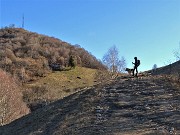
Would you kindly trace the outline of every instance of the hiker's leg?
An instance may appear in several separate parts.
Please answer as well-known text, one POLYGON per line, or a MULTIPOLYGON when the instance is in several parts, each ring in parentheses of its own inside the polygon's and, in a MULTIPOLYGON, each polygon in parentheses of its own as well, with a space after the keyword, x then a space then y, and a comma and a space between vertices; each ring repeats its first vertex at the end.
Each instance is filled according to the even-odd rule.
POLYGON ((136 66, 136 72, 138 75, 138 71, 136 66))
POLYGON ((131 76, 134 76, 135 67, 134 65, 133 71, 133 75, 131 76))
POLYGON ((138 73, 138 71, 137 66, 136 68, 136 77, 138 73))

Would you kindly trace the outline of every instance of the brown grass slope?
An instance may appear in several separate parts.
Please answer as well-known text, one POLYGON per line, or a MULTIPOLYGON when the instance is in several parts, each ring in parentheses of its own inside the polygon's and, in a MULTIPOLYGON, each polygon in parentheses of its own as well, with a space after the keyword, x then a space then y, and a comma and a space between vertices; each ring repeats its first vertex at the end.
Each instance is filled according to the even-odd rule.
POLYGON ((0 125, 4 125, 9 123, 16 119, 17 119, 29 113, 29 110, 25 103, 23 101, 22 96, 23 96, 20 90, 20 89, 17 84, 16 84, 14 79, 6 73, 4 71, 0 70, 0 125))
POLYGON ((165 74, 168 75, 176 75, 180 74, 180 60, 178 61, 163 67, 158 68, 154 70, 150 71, 151 72, 155 75, 165 74))
POLYGON ((34 82, 29 83, 23 85, 24 90, 23 91, 23 98, 32 111, 33 111, 38 108, 39 108, 59 99, 61 99, 72 94, 82 90, 82 89, 93 86, 108 79, 111 75, 107 72, 95 69, 86 68, 82 67, 77 67, 68 71, 58 71, 48 74, 47 76, 40 79, 34 82))
POLYGON ((50 37, 43 35, 31 32, 28 31, 21 28, 3 28, 5 29, 0 29, 0 68, 1 68, 19 78, 19 80, 26 82, 28 81, 37 79, 38 77, 42 77, 46 75, 46 73, 52 72, 49 65, 52 64, 57 63, 61 65, 61 67, 65 67, 68 66, 70 56, 73 56, 77 65, 79 66, 98 69, 105 69, 105 68, 102 63, 98 60, 91 54, 83 48, 82 48, 78 45, 72 45, 69 43, 65 42, 53 37, 50 37))
POLYGON ((0 134, 5 135, 17 134, 26 135, 35 135, 39 134, 46 135, 67 135, 71 134, 76 135, 85 135, 83 134, 92 135, 130 135, 134 134, 139 135, 157 135, 180 134, 180 89, 171 84, 169 81, 162 77, 141 77, 141 79, 131 78, 119 78, 104 85, 100 85, 93 88, 82 91, 69 96, 61 100, 55 102, 47 106, 17 120, 6 126, 0 127, 0 134))

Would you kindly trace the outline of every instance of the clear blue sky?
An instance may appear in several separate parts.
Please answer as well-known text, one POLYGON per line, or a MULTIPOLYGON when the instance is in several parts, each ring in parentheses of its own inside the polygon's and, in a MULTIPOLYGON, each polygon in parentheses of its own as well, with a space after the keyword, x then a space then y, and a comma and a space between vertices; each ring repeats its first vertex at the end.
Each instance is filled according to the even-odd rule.
POLYGON ((78 44, 93 54, 100 60, 111 46, 116 45, 119 50, 120 56, 124 56, 127 62, 127 66, 131 68, 133 65, 130 63, 135 59, 133 59, 135 55, 141 60, 141 64, 139 68, 142 71, 152 69, 153 64, 157 64, 158 67, 163 66, 171 61, 174 62, 175 58, 172 52, 179 47, 180 37, 180 0, 0 0, 0 26, 2 27, 14 24, 18 27, 22 27, 22 16, 24 13, 25 19, 25 29, 42 34, 55 37, 72 44, 78 44))

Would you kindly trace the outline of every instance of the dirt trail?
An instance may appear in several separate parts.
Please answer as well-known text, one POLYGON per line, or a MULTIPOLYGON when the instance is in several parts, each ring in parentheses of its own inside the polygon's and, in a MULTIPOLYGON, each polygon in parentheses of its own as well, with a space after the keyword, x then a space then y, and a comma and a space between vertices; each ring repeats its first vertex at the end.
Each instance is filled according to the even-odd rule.
POLYGON ((130 135, 134 134, 135 135, 159 135, 180 134, 180 89, 174 87, 169 83, 163 79, 154 79, 151 77, 145 77, 140 79, 130 78, 122 79, 124 78, 119 78, 112 82, 108 84, 100 86, 83 91, 79 92, 61 100, 51 104, 28 115, 6 126, 0 128, 0 134, 28 134, 35 135, 39 134, 44 135, 56 134, 65 135, 85 135, 126 135, 126 134, 130 135))
POLYGON ((133 79, 121 80, 117 81, 101 90, 101 98, 98 108, 102 108, 97 112, 101 125, 104 129, 103 132, 105 131, 106 134, 126 134, 124 133, 134 134, 180 134, 180 90, 178 89, 172 88, 172 86, 166 82, 162 80, 155 80, 151 78, 146 78, 142 79, 133 79))

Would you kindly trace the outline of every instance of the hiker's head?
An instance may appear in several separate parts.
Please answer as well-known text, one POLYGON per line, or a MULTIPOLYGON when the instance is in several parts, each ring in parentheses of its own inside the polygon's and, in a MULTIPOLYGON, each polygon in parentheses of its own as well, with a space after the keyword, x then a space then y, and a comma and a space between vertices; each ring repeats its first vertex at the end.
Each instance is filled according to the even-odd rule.
POLYGON ((134 57, 135 60, 137 60, 137 57, 134 57))

